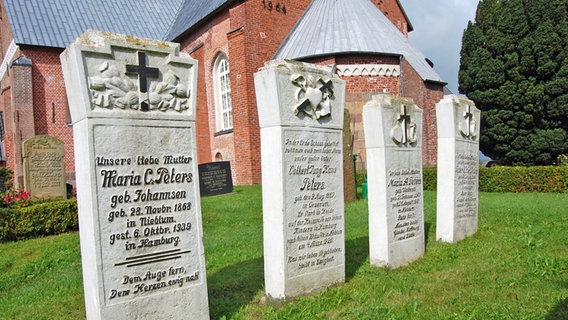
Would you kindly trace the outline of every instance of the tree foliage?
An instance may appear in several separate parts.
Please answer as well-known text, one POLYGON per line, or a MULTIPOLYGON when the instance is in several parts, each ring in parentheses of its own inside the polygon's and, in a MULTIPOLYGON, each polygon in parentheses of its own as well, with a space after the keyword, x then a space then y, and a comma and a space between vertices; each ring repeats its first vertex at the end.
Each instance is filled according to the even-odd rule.
POLYGON ((477 8, 475 22, 470 22, 463 35, 459 76, 459 91, 473 100, 482 111, 480 147, 485 154, 508 165, 552 165, 559 155, 568 153, 568 0, 481 0, 477 8))

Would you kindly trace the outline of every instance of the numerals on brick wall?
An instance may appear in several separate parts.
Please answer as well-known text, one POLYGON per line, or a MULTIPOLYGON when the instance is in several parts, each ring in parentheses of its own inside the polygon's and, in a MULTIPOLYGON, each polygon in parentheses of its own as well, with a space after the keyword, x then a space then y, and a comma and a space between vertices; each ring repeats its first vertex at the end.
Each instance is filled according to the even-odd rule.
POLYGON ((280 2, 276 2, 264 0, 262 0, 262 4, 264 8, 270 11, 282 12, 282 13, 286 14, 286 8, 285 4, 281 4, 280 2))

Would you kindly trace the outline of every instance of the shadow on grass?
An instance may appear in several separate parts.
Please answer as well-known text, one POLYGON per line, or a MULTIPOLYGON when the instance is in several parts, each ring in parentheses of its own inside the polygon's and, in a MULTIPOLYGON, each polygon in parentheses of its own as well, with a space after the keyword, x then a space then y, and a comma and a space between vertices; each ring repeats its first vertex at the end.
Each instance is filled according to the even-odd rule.
MULTIPOLYGON (((545 318, 545 320, 568 320, 568 298, 565 298, 558 302, 548 313, 545 318)), ((564 282, 561 286, 568 288, 568 282, 564 282)))
POLYGON ((353 278, 356 272, 362 265, 366 261, 369 256, 369 237, 362 237, 346 241, 345 248, 346 255, 345 258, 345 262, 346 282, 353 278))
MULTIPOLYGON (((209 274, 207 279, 208 283, 210 314, 211 319, 218 319, 224 316, 228 319, 232 318, 240 309, 250 303, 254 298, 258 291, 264 287, 264 267, 263 258, 256 258, 258 259, 249 260, 232 265, 222 269, 214 274, 209 274)), ((356 272, 368 258, 369 244, 368 236, 346 241, 345 253, 346 251, 346 280, 353 278, 356 272)))
POLYGON ((427 244, 429 239, 429 233, 431 226, 432 223, 428 222, 425 222, 424 224, 425 244, 427 244))
POLYGON ((251 302, 258 291, 262 288, 264 283, 263 258, 256 258, 258 259, 249 260, 232 265, 222 269, 214 274, 208 276, 208 283, 210 314, 211 319, 218 319, 224 316, 228 319, 232 318, 237 311, 251 302))

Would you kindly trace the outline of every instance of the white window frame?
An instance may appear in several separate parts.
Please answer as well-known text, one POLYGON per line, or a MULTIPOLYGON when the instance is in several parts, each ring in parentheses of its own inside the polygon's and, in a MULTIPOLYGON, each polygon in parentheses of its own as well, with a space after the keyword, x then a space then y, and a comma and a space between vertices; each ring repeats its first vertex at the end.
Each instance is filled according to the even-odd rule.
POLYGON ((233 129, 232 106, 230 80, 230 69, 227 57, 223 54, 219 54, 216 59, 214 64, 213 73, 215 92, 216 125, 217 132, 228 131, 233 129))

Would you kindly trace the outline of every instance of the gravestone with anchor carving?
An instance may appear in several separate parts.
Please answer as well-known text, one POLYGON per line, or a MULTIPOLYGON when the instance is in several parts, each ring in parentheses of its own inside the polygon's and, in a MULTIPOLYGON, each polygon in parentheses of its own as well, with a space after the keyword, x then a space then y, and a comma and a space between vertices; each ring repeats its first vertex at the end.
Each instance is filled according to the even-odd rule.
POLYGON ((411 99, 393 97, 388 94, 375 95, 363 108, 363 117, 367 158, 367 169, 369 225, 370 259, 372 265, 391 268, 396 268, 407 264, 421 257, 425 249, 423 205, 422 158, 422 143, 421 139, 422 121, 422 110, 417 107, 411 99))
POLYGON ((479 173, 479 138, 480 129, 478 125, 481 113, 471 100, 453 95, 447 95, 436 106, 436 113, 438 133, 438 161, 437 184, 437 212, 436 237, 439 241, 454 243, 474 234, 478 228, 478 195, 479 173))
POLYGON ((75 160, 86 315, 88 319, 208 319, 209 315, 201 221, 199 182, 197 166, 195 124, 195 97, 197 70, 197 62, 179 51, 179 44, 88 30, 66 49, 61 57, 74 131, 75 160))

